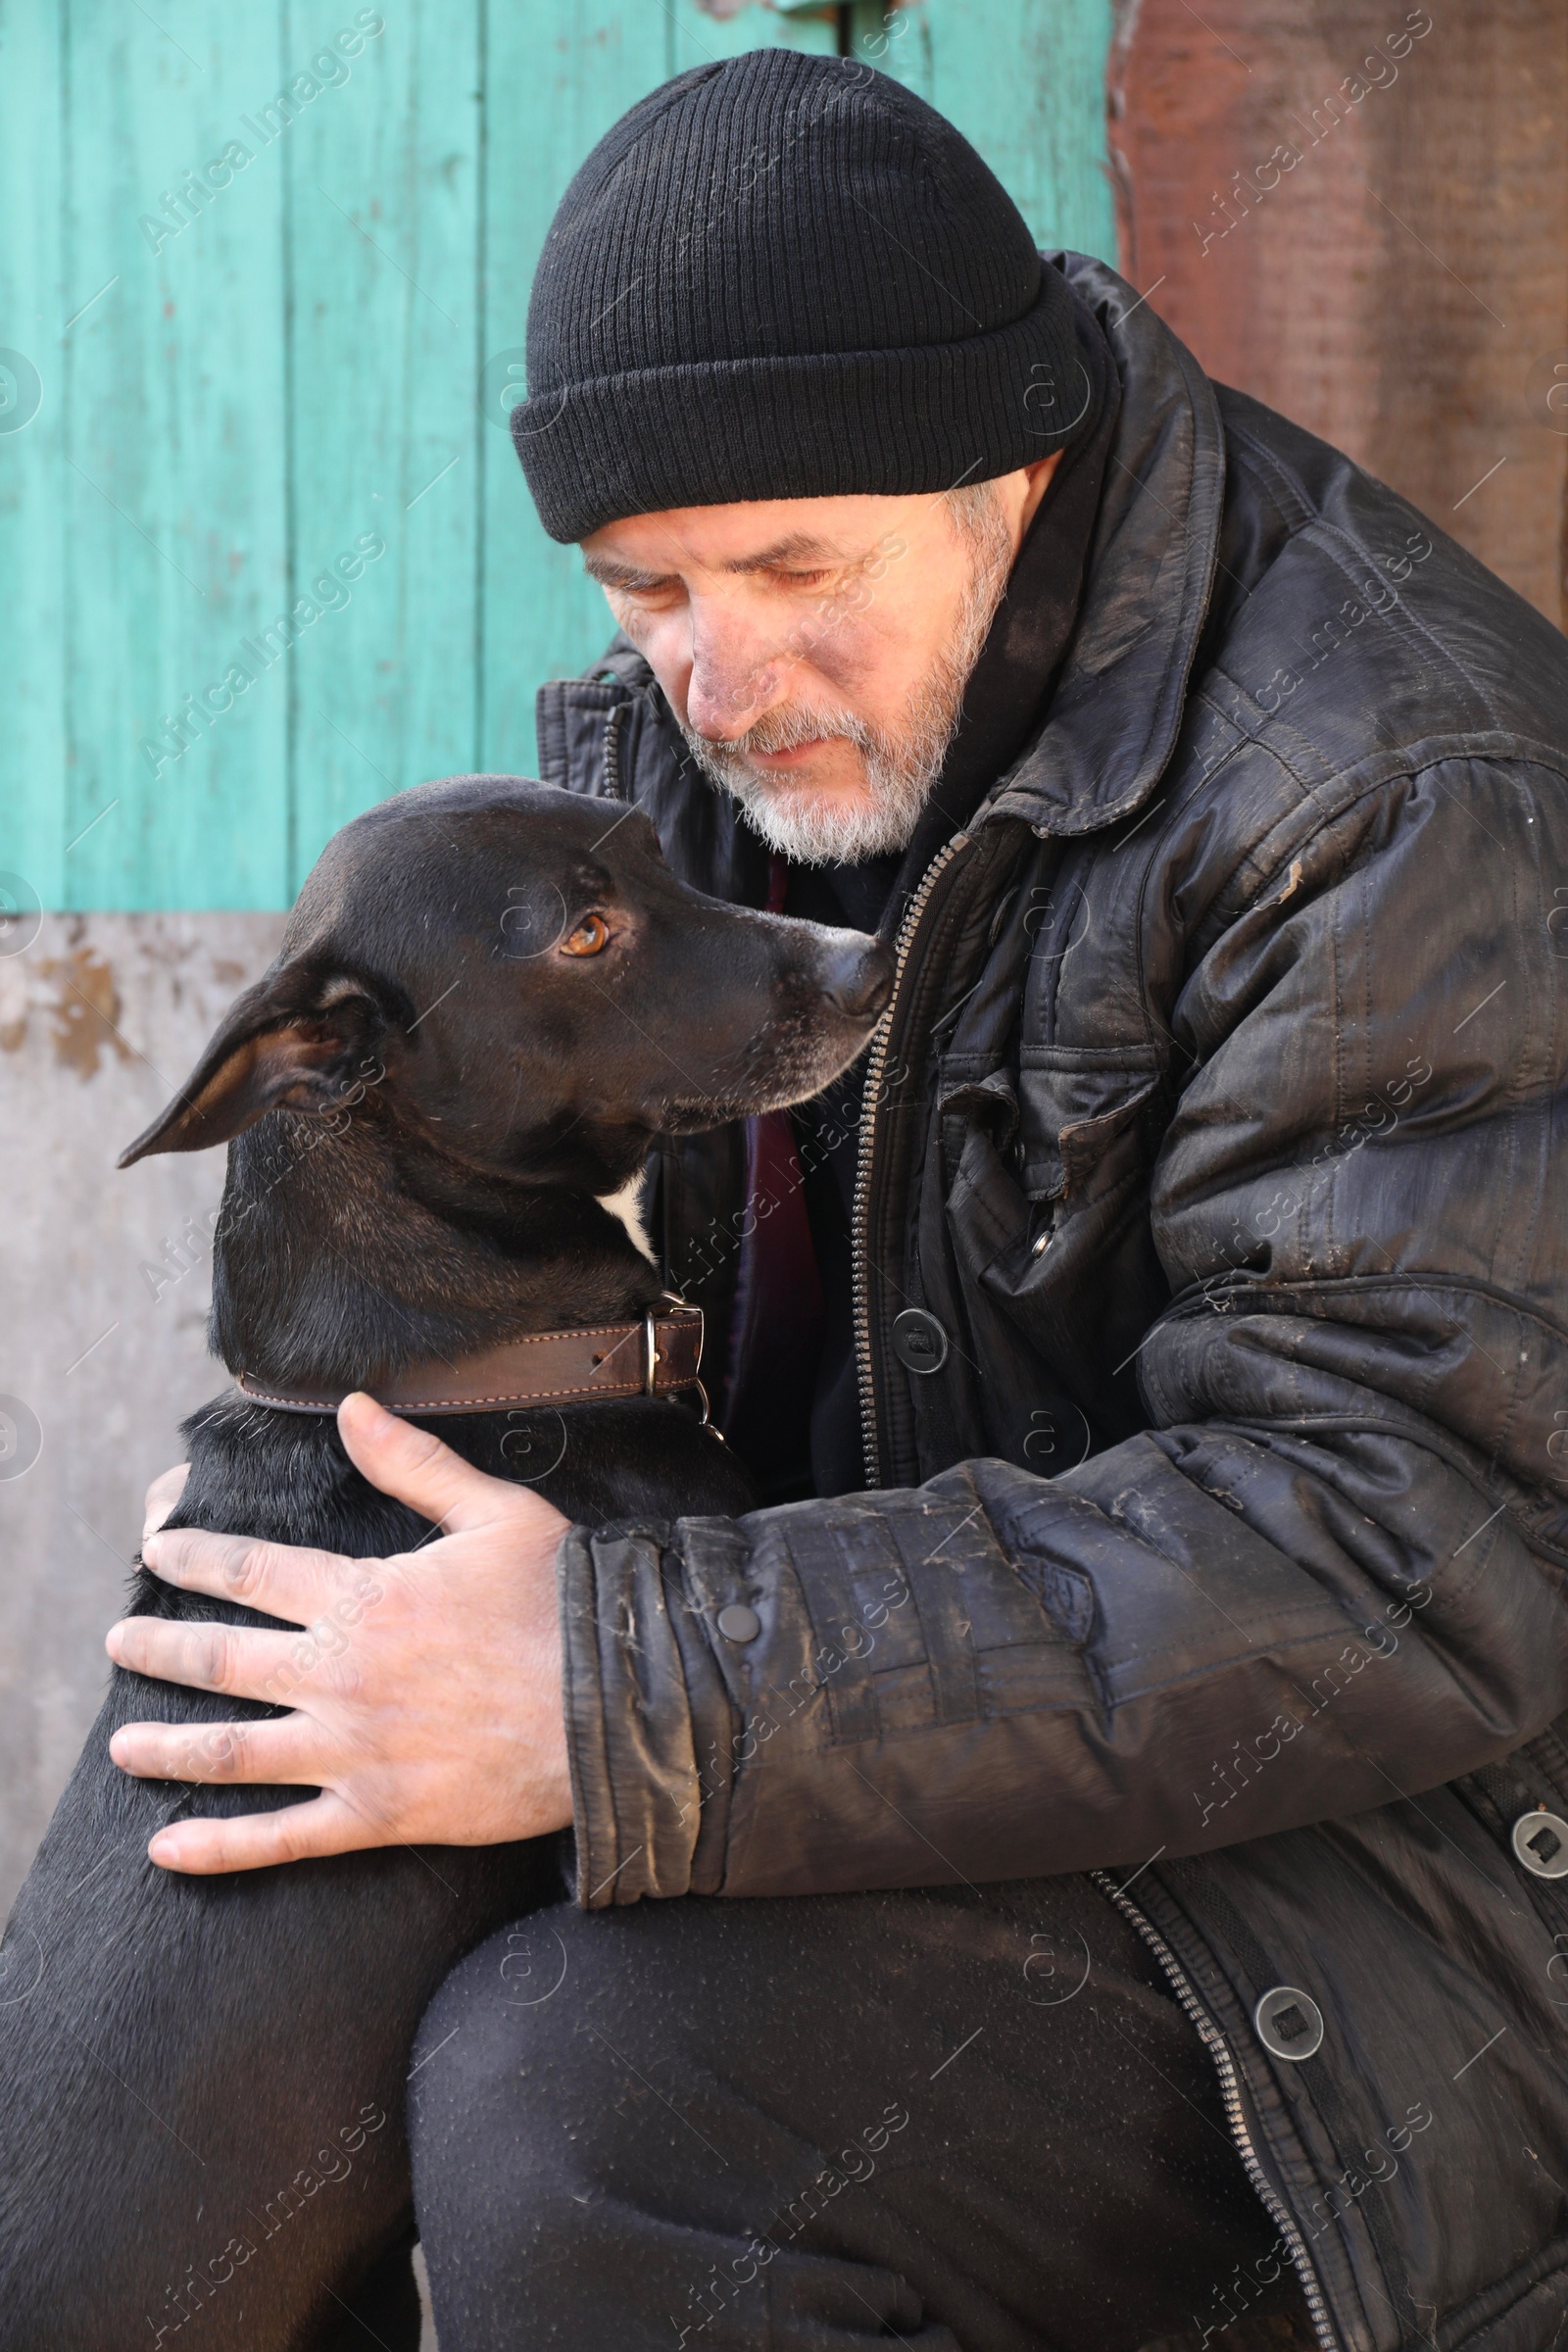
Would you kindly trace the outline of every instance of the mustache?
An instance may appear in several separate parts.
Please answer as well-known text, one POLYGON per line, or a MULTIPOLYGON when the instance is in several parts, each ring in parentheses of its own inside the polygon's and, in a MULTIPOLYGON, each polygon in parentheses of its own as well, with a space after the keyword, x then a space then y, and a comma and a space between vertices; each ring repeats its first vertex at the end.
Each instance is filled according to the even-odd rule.
POLYGON ((766 713, 739 735, 719 739, 685 730, 695 750, 717 762, 754 754, 769 754, 792 750, 816 740, 843 739, 864 752, 881 747, 881 732, 851 710, 837 709, 814 710, 787 705, 766 713))

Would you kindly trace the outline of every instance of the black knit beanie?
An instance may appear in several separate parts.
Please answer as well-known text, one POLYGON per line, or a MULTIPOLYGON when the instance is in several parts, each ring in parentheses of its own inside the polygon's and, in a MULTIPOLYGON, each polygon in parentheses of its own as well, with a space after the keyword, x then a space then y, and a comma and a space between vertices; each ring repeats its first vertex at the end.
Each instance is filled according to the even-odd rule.
POLYGON ((513 435, 545 528, 558 541, 579 540, 613 518, 682 506, 834 494, 933 492, 1005 473, 1063 445, 1084 402, 1071 297, 1058 270, 1042 263, 1022 216, 979 155, 944 118, 890 77, 857 62, 763 49, 685 73, 647 95, 599 142, 564 192, 532 285, 527 327, 527 397, 512 410, 513 435))

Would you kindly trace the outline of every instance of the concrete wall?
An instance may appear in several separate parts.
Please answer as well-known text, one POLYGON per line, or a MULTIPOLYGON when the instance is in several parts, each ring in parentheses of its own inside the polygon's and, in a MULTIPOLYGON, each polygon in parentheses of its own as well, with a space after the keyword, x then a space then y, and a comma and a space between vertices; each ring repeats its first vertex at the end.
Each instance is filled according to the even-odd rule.
POLYGON ((223 1152, 158 1157, 121 1175, 113 1161, 182 1081, 229 1002, 271 958, 285 919, 270 913, 49 915, 0 926, 0 1190, 7 1229, 0 1309, 0 1917, 9 1904, 100 1701, 108 1671, 101 1639, 118 1611, 140 1528, 146 1482, 181 1456, 176 1425, 226 1378, 205 1353, 211 1265, 205 1242, 223 1181, 223 1152))

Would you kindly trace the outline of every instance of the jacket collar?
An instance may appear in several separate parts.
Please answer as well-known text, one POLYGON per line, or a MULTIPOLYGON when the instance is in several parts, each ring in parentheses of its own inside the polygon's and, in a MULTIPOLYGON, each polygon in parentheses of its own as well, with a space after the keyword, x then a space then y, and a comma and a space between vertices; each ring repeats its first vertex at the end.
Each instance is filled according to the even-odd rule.
POLYGON ((1190 353, 1114 270, 1088 256, 1049 255, 1096 317, 1117 367, 1123 394, 1089 559, 1079 618, 1043 727, 988 801, 985 815, 1021 817, 1045 833, 1074 835, 1100 829, 1135 810, 1152 796, 1174 750, 1186 703, 1188 679, 1211 592, 1224 482, 1224 436, 1212 387, 1190 353))

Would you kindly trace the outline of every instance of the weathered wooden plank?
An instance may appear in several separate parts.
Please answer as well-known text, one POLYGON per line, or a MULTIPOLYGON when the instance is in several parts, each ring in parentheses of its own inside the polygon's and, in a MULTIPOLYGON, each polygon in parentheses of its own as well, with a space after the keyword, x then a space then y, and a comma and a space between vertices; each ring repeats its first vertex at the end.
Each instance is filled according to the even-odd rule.
POLYGON ((243 132, 239 119, 277 88, 276 18, 235 12, 220 0, 172 0, 157 23, 111 0, 79 0, 68 14, 59 188, 65 279, 77 302, 105 287, 64 344, 65 493, 55 524, 65 543, 68 758, 61 797, 65 839, 93 824, 70 855, 62 895, 70 906, 271 906, 285 891, 284 709, 262 688, 225 683, 239 642, 278 601, 285 569, 280 181, 276 155, 243 132))
POLYGON ((293 720, 291 887, 295 888, 334 829, 391 790, 476 764, 478 422, 474 410, 482 57, 478 0, 398 0, 398 6, 342 12, 352 55, 313 42, 308 27, 320 24, 319 0, 286 0, 287 53, 326 81, 335 67, 347 77, 322 89, 290 131, 287 155, 290 277, 289 384, 292 588, 305 628, 289 659, 293 720))
MULTIPOLYGON (((7 582, 6 624, 0 631, 0 707, 8 716, 0 741, 0 870, 20 876, 20 889, 0 883, 0 918, 32 895, 50 906, 62 903, 66 866, 61 787, 65 773, 65 550, 59 523, 64 472, 63 342, 75 301, 66 290, 60 245, 61 110, 37 107, 0 142, 0 218, 8 224, 0 248, 0 345, 15 356, 0 360, 0 573, 7 582)), ((17 0, 0 4, 0 88, 49 90, 59 77, 62 27, 47 11, 17 0)), ((0 947, 13 946, 21 935, 0 936, 0 947)))
MULTIPOLYGON (((689 0, 532 0, 503 9, 404 0, 395 12, 284 0, 237 16, 220 0, 166 0, 153 18, 107 0, 0 0, 0 181, 9 195, 1 345, 66 339, 41 360, 44 401, 25 431, 0 435, 0 562, 25 585, 0 652, 13 725, 0 755, 13 808, 0 863, 27 869, 46 904, 129 907, 283 905, 325 833, 369 800, 423 775, 472 763, 531 766, 535 685, 592 657, 608 619, 576 558, 540 533, 492 391, 488 419, 475 394, 487 363, 520 357, 528 283, 555 202, 593 140, 638 96, 680 68, 762 41, 832 51, 839 12, 747 7, 718 16, 689 0)), ((909 73, 987 146, 1044 234, 1096 241, 1056 183, 1094 161, 1078 89, 1102 0, 1021 1, 927 0, 875 61, 909 73)), ((855 15, 862 51, 879 43, 880 11, 855 15)))
POLYGON ((1563 532, 1568 419, 1544 408, 1552 362, 1568 362, 1568 18, 1558 0, 1457 0, 1438 10, 1392 1, 1372 15, 1359 0, 1213 0, 1198 16, 1180 0, 1141 0, 1112 58, 1110 88, 1126 270, 1212 373, 1252 393, 1344 449, 1413 501, 1560 624, 1566 621, 1563 532))
POLYGON ((1065 247, 1116 260, 1114 204, 1105 170, 1104 70, 1111 29, 1110 0, 922 0, 902 8, 886 0, 858 0, 854 12, 855 51, 917 89, 975 144, 1011 193, 1041 244, 1065 247))
POLYGON ((838 46, 838 10, 818 3, 800 7, 766 8, 751 3, 728 14, 696 5, 696 0, 670 0, 667 73, 675 74, 707 62, 765 46, 782 46, 808 53, 834 55, 838 46))
POLYGON ((623 111, 669 71, 668 19, 659 7, 629 10, 618 0, 576 0, 549 11, 547 23, 531 10, 493 11, 487 63, 488 120, 481 276, 485 294, 477 457, 482 476, 483 642, 481 652, 481 765, 529 773, 535 765, 533 695, 542 678, 572 673, 591 658, 608 635, 602 596, 583 576, 576 552, 551 543, 537 521, 506 426, 506 413, 522 377, 527 296, 537 260, 559 196, 593 143, 623 111))

